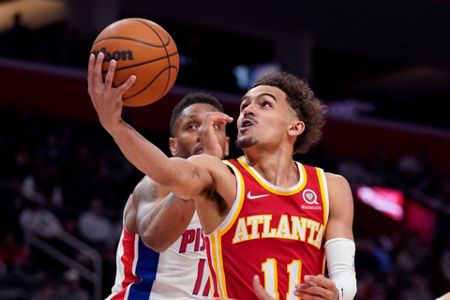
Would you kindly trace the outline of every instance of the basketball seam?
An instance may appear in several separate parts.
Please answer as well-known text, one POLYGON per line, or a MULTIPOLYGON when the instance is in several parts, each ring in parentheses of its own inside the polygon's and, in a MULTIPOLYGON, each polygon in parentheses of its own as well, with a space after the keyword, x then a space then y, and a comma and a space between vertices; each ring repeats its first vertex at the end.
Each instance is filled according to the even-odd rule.
MULTIPOLYGON (((148 46, 156 48, 166 48, 166 45, 162 44, 163 45, 156 45, 137 39, 127 37, 115 36, 111 36, 109 37, 103 38, 95 42, 94 46, 100 42, 107 40, 116 39, 127 40, 139 43, 148 46)), ((159 40, 162 42, 163 42, 161 39, 159 40)), ((169 42, 170 44, 170 39, 169 42)))
MULTIPOLYGON (((168 39, 167 43, 165 43, 161 37, 155 29, 151 26, 143 21, 139 20, 140 19, 135 19, 136 22, 140 23, 149 28, 155 33, 160 40, 162 45, 165 47, 170 44, 170 43, 172 39, 169 33, 167 32, 166 31, 168 39)), ((161 29, 165 30, 164 28, 161 29)))
MULTIPOLYGON (((163 56, 156 59, 151 60, 142 62, 140 63, 135 64, 122 67, 118 68, 115 70, 116 72, 124 70, 131 68, 138 67, 147 64, 155 62, 160 60, 165 59, 168 57, 177 55, 178 53, 179 52, 176 52, 172 53, 167 55, 169 56, 163 56)), ((103 70, 102 73, 106 73, 109 71, 107 70, 103 70)))
MULTIPOLYGON (((135 93, 129 96, 125 97, 123 97, 123 100, 126 100, 131 98, 139 94, 143 91, 147 89, 162 73, 168 69, 174 68, 177 69, 177 67, 175 66, 169 65, 169 66, 161 70, 150 82, 141 89, 135 93)), ((170 75, 170 71, 169 69, 169 73, 170 75)))
MULTIPOLYGON (((160 97, 165 94, 168 87, 169 83, 171 79, 171 73, 170 68, 172 67, 168 52, 166 46, 164 46, 164 49, 166 53, 166 57, 168 61, 169 69, 168 79, 166 82, 166 83, 165 87, 163 91, 160 95, 160 97)), ((164 45, 164 42, 161 37, 155 29, 144 22, 139 20, 135 20, 138 22, 145 25, 146 26, 152 30, 160 40, 162 45, 164 45)), ((167 45, 169 45, 171 40, 172 40, 171 36, 167 32, 169 39, 167 45)))

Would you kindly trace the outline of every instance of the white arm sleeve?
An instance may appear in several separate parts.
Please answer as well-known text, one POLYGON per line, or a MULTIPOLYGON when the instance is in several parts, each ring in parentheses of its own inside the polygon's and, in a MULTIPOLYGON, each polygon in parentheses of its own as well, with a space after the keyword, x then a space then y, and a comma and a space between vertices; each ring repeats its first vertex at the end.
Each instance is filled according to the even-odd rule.
POLYGON ((325 250, 328 272, 330 278, 335 284, 339 292, 339 300, 352 300, 356 294, 357 288, 356 281, 356 277, 354 265, 355 255, 355 244, 352 240, 344 238, 335 238, 328 240, 325 244, 325 250))

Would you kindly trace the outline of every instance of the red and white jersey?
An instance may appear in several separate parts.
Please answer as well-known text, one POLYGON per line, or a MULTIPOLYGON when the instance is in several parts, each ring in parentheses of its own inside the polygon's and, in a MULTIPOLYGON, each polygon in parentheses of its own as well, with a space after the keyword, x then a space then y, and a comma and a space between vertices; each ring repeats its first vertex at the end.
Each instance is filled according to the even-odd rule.
POLYGON ((138 234, 129 232, 124 228, 119 242, 116 259, 117 269, 115 283, 107 300, 149 300, 172 299, 206 299, 210 291, 209 274, 209 268, 207 267, 204 235, 196 212, 190 224, 184 233, 166 251, 158 253, 145 246, 138 234))
POLYGON ((299 181, 292 187, 278 187, 265 180, 255 169, 248 165, 245 156, 235 160, 225 161, 234 172, 237 180, 237 196, 228 215, 220 226, 206 237, 208 260, 211 271, 213 294, 217 297, 251 300, 257 299, 253 292, 252 279, 254 275, 259 275, 266 290, 277 299, 299 299, 293 293, 295 285, 302 281, 305 275, 323 274, 325 265, 324 244, 323 240, 329 213, 328 194, 324 171, 322 169, 308 166, 296 162, 299 174, 299 181))

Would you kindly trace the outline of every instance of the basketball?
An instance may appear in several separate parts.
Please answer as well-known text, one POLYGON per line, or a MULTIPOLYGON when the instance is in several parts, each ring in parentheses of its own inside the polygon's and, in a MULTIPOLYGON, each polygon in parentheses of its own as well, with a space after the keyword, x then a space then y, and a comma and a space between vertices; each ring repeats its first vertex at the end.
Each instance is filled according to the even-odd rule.
POLYGON ((102 30, 98 35, 93 43, 91 52, 97 55, 100 51, 105 54, 105 58, 102 68, 103 77, 106 75, 109 66, 109 62, 112 58, 117 61, 116 69, 114 75, 113 86, 118 87, 123 83, 132 75, 136 75, 136 80, 134 84, 123 96, 124 105, 137 107, 147 105, 157 101, 167 94, 174 84, 178 75, 179 63, 179 56, 175 42, 166 30, 156 23, 149 20, 138 18, 128 18, 114 22, 102 30))

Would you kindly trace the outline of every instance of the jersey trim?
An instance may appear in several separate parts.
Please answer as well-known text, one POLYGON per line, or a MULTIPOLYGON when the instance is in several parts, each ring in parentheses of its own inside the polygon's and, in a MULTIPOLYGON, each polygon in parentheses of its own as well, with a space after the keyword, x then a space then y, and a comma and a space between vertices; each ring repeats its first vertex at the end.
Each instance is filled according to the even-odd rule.
POLYGON ((150 296, 156 276, 159 258, 159 254, 147 248, 140 239, 138 234, 130 232, 124 227, 122 233, 121 239, 118 248, 118 259, 120 256, 120 262, 117 260, 117 265, 116 282, 112 290, 112 294, 108 296, 107 300, 124 300, 128 299, 143 300, 148 300, 150 296))
POLYGON ((295 185, 288 187, 283 187, 277 186, 271 183, 264 178, 258 171, 248 164, 247 160, 244 156, 240 156, 237 160, 248 173, 264 188, 269 191, 273 193, 278 195, 287 196, 292 195, 297 193, 305 187, 306 183, 306 171, 303 165, 299 163, 294 161, 297 167, 299 174, 299 181, 295 185))
POLYGON ((217 280, 217 284, 213 284, 218 287, 220 297, 228 298, 222 257, 221 241, 221 237, 231 228, 239 214, 244 202, 245 189, 244 180, 240 172, 233 164, 228 161, 223 161, 226 165, 230 167, 235 175, 236 179, 236 196, 232 206, 226 217, 220 225, 207 236, 210 241, 210 248, 213 268, 215 275, 215 280, 217 280))
MULTIPOLYGON (((321 192, 322 199, 323 215, 323 223, 325 228, 327 228, 329 216, 329 196, 326 178, 324 170, 320 168, 316 168, 317 176, 321 192)), ((326 268, 326 258, 324 255, 322 265, 322 273, 324 273, 326 268)))
POLYGON ((325 173, 322 168, 316 168, 317 175, 320 188, 321 192, 323 208, 323 223, 325 227, 327 226, 329 215, 329 197, 327 183, 325 173))
POLYGON ((145 280, 141 280, 137 282, 133 282, 130 287, 129 294, 130 299, 142 300, 147 300, 149 297, 152 290, 153 284, 156 278, 157 269, 159 257, 159 253, 152 251, 146 251, 146 247, 140 239, 138 239, 138 244, 136 249, 139 253, 138 258, 134 267, 135 271, 135 274, 141 278, 145 278, 145 280), (137 263, 138 259, 140 263, 137 263))
POLYGON ((233 171, 235 175, 236 179, 236 196, 234 200, 233 204, 230 210, 227 215, 227 216, 219 226, 217 231, 221 235, 225 234, 231 227, 234 223, 240 212, 244 202, 245 190, 244 180, 242 175, 238 169, 234 165, 228 161, 223 162, 228 165, 233 171))
POLYGON ((212 254, 212 262, 217 282, 217 286, 219 290, 219 296, 224 298, 228 298, 224 271, 222 258, 221 254, 222 252, 221 245, 221 241, 220 237, 217 237, 217 234, 211 234, 209 237, 210 241, 210 245, 212 254))

